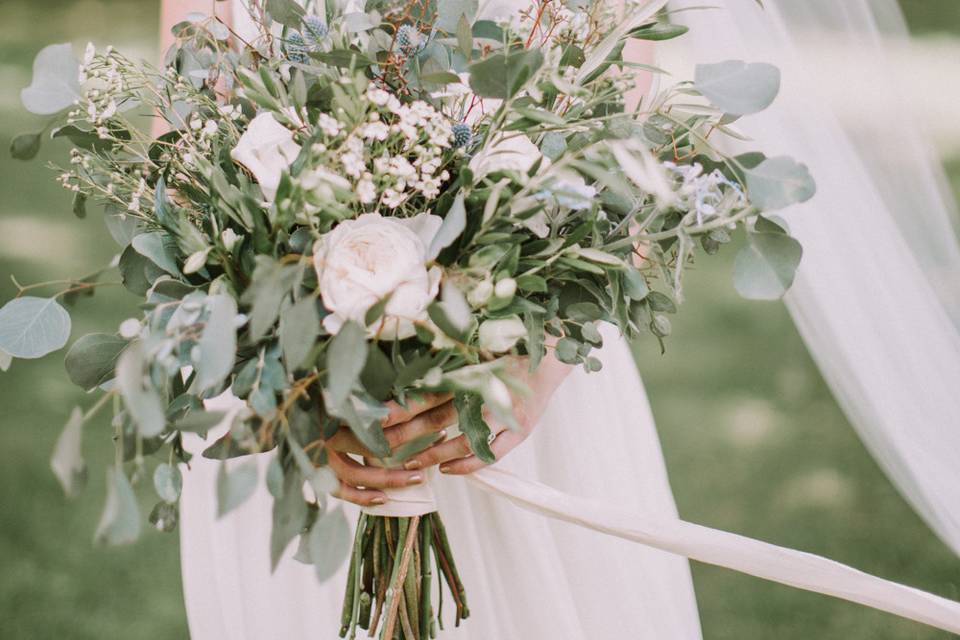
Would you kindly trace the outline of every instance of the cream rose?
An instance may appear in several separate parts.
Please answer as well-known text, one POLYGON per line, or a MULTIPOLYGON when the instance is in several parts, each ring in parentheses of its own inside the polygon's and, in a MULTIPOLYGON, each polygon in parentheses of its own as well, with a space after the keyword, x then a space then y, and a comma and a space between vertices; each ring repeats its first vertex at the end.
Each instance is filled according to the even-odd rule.
POLYGON ((386 296, 391 295, 382 320, 370 327, 370 333, 383 339, 406 338, 415 334, 414 323, 427 320, 426 308, 437 296, 442 270, 437 266, 427 268, 427 251, 442 222, 442 218, 424 213, 408 219, 381 216, 377 214, 364 214, 355 219, 343 221, 316 242, 314 262, 318 277, 321 297, 329 313, 324 319, 324 328, 335 335, 346 321, 353 320, 363 324, 367 311, 386 296))
POLYGON ((295 143, 291 131, 276 121, 272 113, 262 113, 251 121, 246 132, 240 138, 237 145, 231 152, 231 158, 248 169, 257 180, 267 202, 273 202, 283 173, 297 157, 302 147, 295 143))

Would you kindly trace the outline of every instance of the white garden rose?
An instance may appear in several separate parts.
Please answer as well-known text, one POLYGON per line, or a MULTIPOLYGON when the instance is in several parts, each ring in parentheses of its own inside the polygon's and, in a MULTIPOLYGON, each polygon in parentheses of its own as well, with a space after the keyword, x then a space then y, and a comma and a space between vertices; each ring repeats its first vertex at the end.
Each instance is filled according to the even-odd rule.
POLYGON ((316 242, 314 257, 321 297, 329 313, 323 320, 325 329, 335 335, 346 321, 353 320, 363 324, 367 310, 390 294, 383 318, 369 329, 370 334, 387 340, 407 338, 415 334, 414 323, 427 321, 426 309, 437 296, 442 270, 437 266, 427 267, 427 251, 442 222, 440 217, 424 213, 411 218, 386 217, 371 212, 341 223, 316 242))
POLYGON ((301 147, 294 142, 293 133, 288 129, 276 121, 272 113, 261 113, 252 120, 236 146, 231 152, 231 158, 248 169, 256 179, 260 186, 264 196, 268 202, 273 202, 284 170, 288 168, 300 153, 301 147))
POLYGON ((498 171, 512 170, 523 174, 528 172, 538 160, 542 158, 541 169, 551 164, 548 158, 543 157, 539 149, 526 135, 516 132, 507 132, 502 134, 487 147, 481 151, 470 161, 469 166, 478 180, 488 174, 498 171))

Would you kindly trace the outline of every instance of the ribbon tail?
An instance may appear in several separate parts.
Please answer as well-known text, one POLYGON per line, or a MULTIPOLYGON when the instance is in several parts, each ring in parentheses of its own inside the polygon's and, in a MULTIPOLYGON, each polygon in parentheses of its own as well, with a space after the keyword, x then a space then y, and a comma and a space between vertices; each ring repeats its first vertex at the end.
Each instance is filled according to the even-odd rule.
POLYGON ((505 497, 521 507, 540 514, 706 563, 722 567, 808 591, 829 595, 890 613, 951 632, 960 634, 960 603, 871 575, 823 557, 778 546, 735 534, 690 523, 678 519, 640 514, 595 501, 565 494, 545 485, 520 478, 508 472, 494 468, 486 468, 466 477, 476 486, 487 492, 505 497))

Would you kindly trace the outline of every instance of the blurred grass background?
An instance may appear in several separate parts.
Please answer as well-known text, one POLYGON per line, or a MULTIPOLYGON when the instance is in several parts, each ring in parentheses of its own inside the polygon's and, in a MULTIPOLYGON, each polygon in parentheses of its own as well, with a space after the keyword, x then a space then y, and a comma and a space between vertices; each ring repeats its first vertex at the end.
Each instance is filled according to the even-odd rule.
MULTIPOLYGON (((686 519, 824 555, 882 576, 960 599, 960 563, 911 511, 865 451, 831 397, 781 304, 744 303, 732 290, 726 268, 691 274, 688 286, 698 312, 680 313, 665 357, 647 342, 636 349, 659 426, 680 511, 686 519)), ((49 453, 71 406, 86 399, 66 381, 59 355, 37 362, 18 361, 0 381, 0 638, 141 639, 186 639, 176 537, 148 531, 140 543, 124 549, 102 549, 90 544, 102 503, 103 471, 111 456, 110 432, 105 422, 90 427, 85 448, 91 468, 91 483, 82 499, 67 503, 48 468, 49 453)), ((941 639, 950 635, 860 607, 700 565, 693 566, 705 638, 715 640, 770 638, 941 639)), ((80 223, 71 216, 69 196, 58 188, 42 162, 21 163, 0 152, 0 302, 16 294, 7 276, 14 273, 21 282, 41 281, 86 272, 109 260, 115 249, 96 212, 80 223)), ((7 149, 12 135, 43 126, 19 107, 19 89, 29 83, 31 60, 40 47, 53 42, 113 44, 136 57, 154 57, 157 3, 146 0, 3 0, 0 6, 0 148, 7 149)), ((960 37, 960 9, 956 0, 902 0, 912 28, 919 37, 960 37)), ((82 304, 73 336, 115 325, 134 312, 133 298, 106 288, 82 304)), ((956 189, 960 194, 960 157, 944 158, 956 189)), ((64 147, 47 145, 40 159, 63 162, 64 147)))

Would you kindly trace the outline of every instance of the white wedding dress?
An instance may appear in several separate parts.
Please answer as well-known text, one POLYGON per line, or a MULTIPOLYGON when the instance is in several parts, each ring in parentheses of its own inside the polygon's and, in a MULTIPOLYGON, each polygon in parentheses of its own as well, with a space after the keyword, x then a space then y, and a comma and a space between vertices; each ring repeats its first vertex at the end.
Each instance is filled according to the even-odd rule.
MULTIPOLYGON (((453 631, 449 605, 441 638, 453 640, 582 640, 588 638, 628 638, 632 640, 692 640, 701 636, 688 563, 684 558, 535 515, 469 484, 464 478, 437 475, 434 482, 439 505, 467 591, 472 616, 453 631)), ((262 485, 247 502, 218 521, 215 482, 219 463, 197 457, 185 474, 181 512, 181 557, 187 614, 193 640, 334 640, 339 628, 346 569, 320 585, 311 567, 293 559, 294 543, 273 575, 270 571, 269 548, 272 497, 262 485)), ((650 410, 628 346, 612 331, 606 331, 602 372, 589 374, 577 369, 560 387, 533 435, 496 466, 578 496, 593 498, 639 512, 674 516, 676 512, 650 410)), ((262 477, 271 453, 259 456, 262 477)), ((197 439, 190 443, 197 454, 204 445, 197 439)), ((352 521, 357 510, 347 505, 352 521)))
MULTIPOLYGON (((694 640, 700 637, 699 619, 687 559, 536 515, 472 486, 463 478, 433 474, 436 496, 466 588, 471 617, 455 630, 449 605, 439 638, 457 640, 581 640, 587 638, 628 638, 632 640, 694 640)), ((181 512, 181 560, 187 613, 192 640, 332 640, 337 637, 347 567, 321 585, 311 567, 294 560, 295 542, 272 574, 270 570, 269 547, 272 499, 262 482, 251 499, 224 517, 217 520, 216 478, 219 462, 196 456, 185 474, 181 512)), ((496 466, 576 495, 598 499, 640 512, 676 516, 676 511, 649 405, 628 345, 608 326, 602 351, 603 371, 590 375, 578 369, 561 385, 533 435, 496 466)), ((242 9, 235 12, 237 28, 242 29, 248 18, 242 9)), ((198 455, 206 444, 195 438, 188 445, 198 455)), ((272 453, 258 456, 262 477, 272 453)), ((352 523, 359 509, 344 503, 352 523)))

